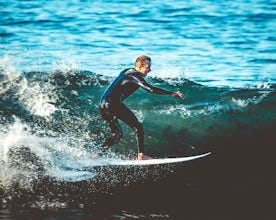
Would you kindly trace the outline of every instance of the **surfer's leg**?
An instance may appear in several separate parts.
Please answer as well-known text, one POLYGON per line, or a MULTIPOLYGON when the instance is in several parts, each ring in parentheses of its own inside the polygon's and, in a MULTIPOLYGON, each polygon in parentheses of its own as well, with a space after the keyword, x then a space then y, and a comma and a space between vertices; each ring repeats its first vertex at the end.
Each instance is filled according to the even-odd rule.
POLYGON ((117 119, 117 117, 106 108, 100 108, 100 111, 103 118, 111 129, 112 135, 106 139, 102 146, 101 151, 103 152, 107 151, 110 147, 117 143, 122 139, 123 133, 120 125, 117 119))
POLYGON ((121 127, 116 117, 113 118, 113 119, 107 122, 111 130, 112 134, 110 137, 108 137, 104 143, 104 145, 110 147, 117 143, 121 140, 123 135, 121 127))
POLYGON ((138 148, 138 153, 144 153, 144 133, 143 126, 136 117, 131 110, 126 107, 124 104, 120 105, 120 112, 117 113, 117 117, 124 122, 134 130, 138 148))

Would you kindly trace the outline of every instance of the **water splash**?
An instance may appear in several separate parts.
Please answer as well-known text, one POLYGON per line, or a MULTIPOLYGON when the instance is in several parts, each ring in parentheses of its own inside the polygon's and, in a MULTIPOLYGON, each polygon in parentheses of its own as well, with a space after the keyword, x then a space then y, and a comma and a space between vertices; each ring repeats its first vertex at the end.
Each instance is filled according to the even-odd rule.
POLYGON ((11 103, 16 103, 20 106, 24 106, 25 110, 34 115, 45 117, 47 117, 54 113, 57 109, 54 104, 57 102, 58 98, 55 93, 55 89, 53 85, 48 81, 35 82, 29 81, 23 73, 16 70, 9 57, 5 56, 4 58, 0 59, 0 75, 1 79, 0 86, 0 94, 2 99, 11 103))

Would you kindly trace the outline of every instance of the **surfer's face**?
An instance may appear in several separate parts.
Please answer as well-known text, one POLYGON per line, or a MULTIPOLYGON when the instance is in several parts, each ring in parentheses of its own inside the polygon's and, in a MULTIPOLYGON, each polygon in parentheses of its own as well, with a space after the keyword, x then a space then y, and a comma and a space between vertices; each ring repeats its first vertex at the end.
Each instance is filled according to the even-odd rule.
POLYGON ((151 62, 149 61, 145 61, 145 62, 144 64, 140 63, 139 64, 136 68, 144 77, 148 75, 147 74, 151 71, 151 62))

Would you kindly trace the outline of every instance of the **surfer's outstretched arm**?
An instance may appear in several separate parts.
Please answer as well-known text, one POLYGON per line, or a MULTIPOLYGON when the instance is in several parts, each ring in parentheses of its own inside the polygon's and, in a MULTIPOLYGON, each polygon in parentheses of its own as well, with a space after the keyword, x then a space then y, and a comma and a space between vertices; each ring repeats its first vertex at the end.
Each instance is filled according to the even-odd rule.
POLYGON ((183 99, 184 99, 184 95, 180 92, 179 91, 175 92, 174 92, 160 88, 154 86, 148 83, 144 78, 140 77, 139 78, 134 76, 132 76, 133 80, 133 82, 139 86, 143 89, 149 92, 162 95, 172 95, 173 97, 177 97, 183 99))

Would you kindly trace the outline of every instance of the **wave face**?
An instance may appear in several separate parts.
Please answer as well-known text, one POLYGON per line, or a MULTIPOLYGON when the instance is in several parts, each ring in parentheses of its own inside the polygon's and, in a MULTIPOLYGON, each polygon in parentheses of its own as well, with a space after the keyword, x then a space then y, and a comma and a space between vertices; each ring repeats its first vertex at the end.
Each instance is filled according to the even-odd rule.
MULTIPOLYGON (((0 136, 1 140, 0 147, 1 168, 0 175, 0 185, 3 192, 3 201, 7 202, 12 194, 15 198, 19 197, 18 189, 33 192, 35 186, 39 188, 39 193, 46 180, 48 188, 51 184, 65 187, 64 183, 76 183, 81 181, 87 184, 86 188, 91 190, 91 184, 95 187, 94 180, 100 177, 108 184, 114 186, 116 182, 110 180, 96 170, 81 170, 80 161, 91 160, 91 155, 98 151, 98 147, 104 140, 105 136, 109 134, 109 130, 101 118, 98 109, 98 103, 101 95, 113 78, 86 71, 70 70, 62 70, 50 72, 18 72, 11 68, 1 68, 0 77, 0 136)), ((208 151, 217 152, 230 150, 245 155, 249 152, 266 151, 275 131, 276 125, 275 102, 276 98, 275 87, 268 82, 261 82, 255 86, 246 88, 210 87, 199 84, 184 78, 154 78, 147 78, 152 84, 169 90, 180 91, 186 96, 184 101, 167 96, 162 96, 148 93, 140 89, 130 97, 125 102, 135 113, 144 126, 145 134, 146 152, 157 157, 165 157, 193 155, 208 151)), ((134 135, 130 128, 121 123, 125 134, 122 141, 111 149, 109 157, 134 158, 137 150, 134 135)), ((134 180, 133 175, 128 181, 134 180)))

